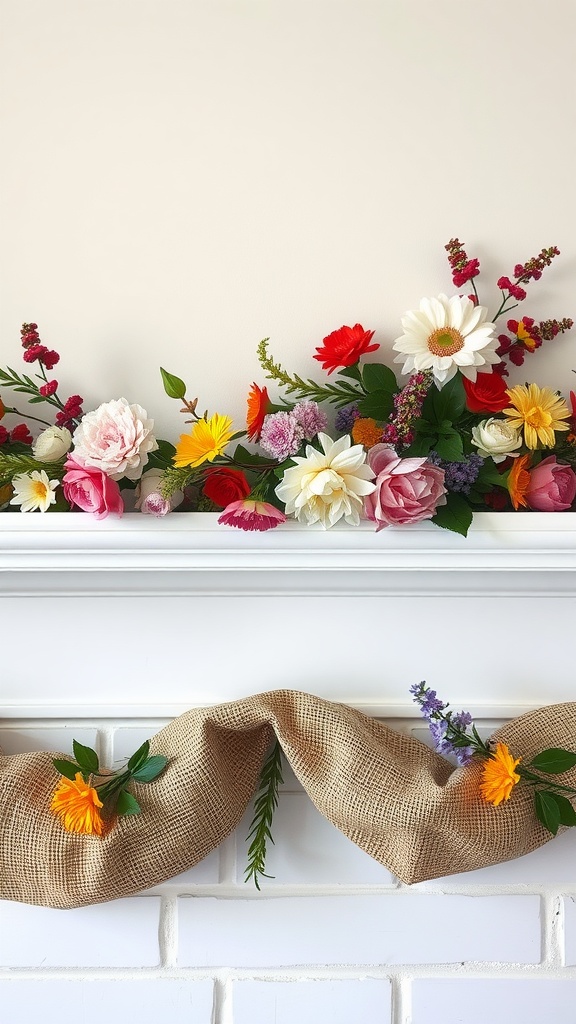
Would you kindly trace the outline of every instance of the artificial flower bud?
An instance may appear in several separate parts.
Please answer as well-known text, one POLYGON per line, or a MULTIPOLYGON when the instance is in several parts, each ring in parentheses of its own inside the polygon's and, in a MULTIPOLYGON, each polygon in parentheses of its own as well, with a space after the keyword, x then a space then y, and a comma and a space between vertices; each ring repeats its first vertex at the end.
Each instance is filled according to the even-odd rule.
POLYGON ((43 463, 48 463, 55 462, 63 458, 70 449, 72 441, 72 436, 69 430, 64 427, 53 426, 47 428, 40 433, 33 446, 33 453, 36 460, 43 463))
POLYGON ((515 450, 521 447, 522 443, 519 430, 505 420, 491 417, 482 421, 472 428, 472 440, 482 458, 491 457, 495 463, 503 462, 508 456, 517 457, 519 453, 515 450))
POLYGON ((136 499, 135 508, 146 514, 151 514, 157 517, 166 515, 181 503, 183 499, 183 494, 180 490, 173 494, 170 499, 165 499, 160 490, 163 473, 160 469, 152 469, 143 474, 136 488, 136 499))

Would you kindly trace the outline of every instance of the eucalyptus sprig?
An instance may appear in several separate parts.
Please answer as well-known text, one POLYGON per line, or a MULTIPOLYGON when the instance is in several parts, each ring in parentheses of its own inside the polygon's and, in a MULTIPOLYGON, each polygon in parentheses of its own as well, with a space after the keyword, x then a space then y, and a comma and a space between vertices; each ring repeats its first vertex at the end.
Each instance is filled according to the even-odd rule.
POLYGON ((310 379, 306 381, 296 374, 290 376, 279 363, 275 362, 273 358, 268 352, 268 338, 261 340, 257 348, 257 354, 259 362, 267 377, 277 382, 290 394, 294 394, 301 399, 310 399, 319 403, 327 401, 333 404, 338 408, 363 398, 366 393, 362 386, 358 387, 353 383, 346 380, 338 380, 334 384, 320 385, 310 379))
POLYGON ((247 837, 251 841, 248 852, 248 863, 245 873, 245 883, 253 878, 256 888, 260 890, 259 877, 271 877, 265 873, 265 865, 268 841, 274 843, 271 830, 274 813, 277 807, 279 786, 283 783, 282 768, 282 749, 277 739, 272 749, 262 766, 254 806, 254 814, 247 837))

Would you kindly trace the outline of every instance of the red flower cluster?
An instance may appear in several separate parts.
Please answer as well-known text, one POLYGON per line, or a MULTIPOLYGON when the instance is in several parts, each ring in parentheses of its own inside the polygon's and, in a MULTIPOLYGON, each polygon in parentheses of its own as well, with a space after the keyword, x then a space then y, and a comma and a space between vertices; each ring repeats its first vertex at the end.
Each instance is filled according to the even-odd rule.
POLYGON ((510 295, 518 301, 521 301, 525 299, 527 294, 525 290, 517 284, 513 282, 506 276, 503 276, 498 279, 497 284, 498 288, 503 291, 507 291, 510 295))
POLYGON ((49 370, 50 370, 58 363, 60 358, 58 353, 53 350, 50 350, 41 344, 38 332, 38 325, 34 323, 26 324, 22 324, 21 333, 22 344, 25 349, 23 357, 24 361, 28 363, 39 362, 49 370))
POLYGON ((530 259, 525 265, 517 264, 514 268, 514 275, 517 280, 521 280, 527 283, 530 279, 539 280, 545 267, 550 265, 554 257, 560 254, 560 250, 555 246, 547 248, 543 248, 538 256, 530 259))
POLYGON ((314 358, 322 363, 322 367, 330 374, 336 369, 354 365, 359 361, 360 357, 379 348, 379 343, 370 344, 375 331, 366 331, 359 323, 353 327, 343 326, 324 338, 322 346, 317 348, 314 358))
MULTIPOLYGON (((480 265, 478 259, 469 259, 464 249, 463 244, 457 239, 451 239, 445 248, 448 253, 448 261, 452 269, 452 276, 455 287, 460 288, 470 280, 480 274, 480 265)), ((469 296, 476 303, 476 297, 469 296)))
POLYGON ((515 365, 519 366, 523 364, 526 352, 533 352, 542 345, 543 341, 548 341, 570 329, 573 325, 573 321, 569 318, 564 318, 560 321, 551 319, 537 323, 531 318, 526 316, 519 320, 511 319, 507 321, 507 328, 516 337, 512 339, 505 334, 499 335, 499 347, 496 353, 501 356, 505 356, 515 365))
POLYGON ((0 445, 10 442, 16 442, 28 445, 33 444, 33 438, 26 424, 23 423, 18 425, 10 431, 0 425, 0 445))
POLYGON ((55 419, 55 425, 59 427, 65 427, 73 431, 75 426, 75 422, 83 416, 83 411, 82 407, 83 399, 80 395, 72 395, 65 403, 62 410, 57 413, 55 419))

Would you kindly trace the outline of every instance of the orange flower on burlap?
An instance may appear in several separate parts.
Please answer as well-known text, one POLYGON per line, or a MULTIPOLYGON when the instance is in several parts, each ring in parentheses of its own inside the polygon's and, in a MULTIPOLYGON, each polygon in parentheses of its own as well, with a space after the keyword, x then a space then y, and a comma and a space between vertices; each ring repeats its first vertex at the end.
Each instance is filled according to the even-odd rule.
POLYGON ((521 776, 515 770, 521 759, 514 759, 507 745, 499 742, 493 755, 485 761, 482 771, 482 776, 480 784, 480 792, 483 799, 497 807, 502 801, 510 799, 513 788, 520 780, 521 776))
POLYGON ((82 774, 77 772, 74 780, 62 778, 53 796, 50 808, 60 819, 62 825, 65 830, 72 833, 102 836, 104 825, 100 812, 103 805, 98 796, 97 790, 87 784, 84 780, 82 774))

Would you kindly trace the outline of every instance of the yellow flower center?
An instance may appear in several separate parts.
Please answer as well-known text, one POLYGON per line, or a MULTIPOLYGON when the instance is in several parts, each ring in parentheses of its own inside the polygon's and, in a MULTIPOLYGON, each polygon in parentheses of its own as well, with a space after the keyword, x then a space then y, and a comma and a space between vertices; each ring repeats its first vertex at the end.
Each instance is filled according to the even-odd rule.
POLYGON ((428 342, 429 351, 438 356, 450 356, 459 351, 464 347, 464 339, 460 332, 454 328, 449 326, 436 329, 429 337, 428 342))
POLYGON ((46 499, 48 492, 48 487, 40 480, 34 480, 32 483, 32 491, 34 496, 37 500, 42 501, 46 499))
POLYGON ((540 406, 535 405, 528 409, 525 414, 525 422, 536 430, 549 427, 552 422, 552 417, 549 412, 544 409, 540 406))

